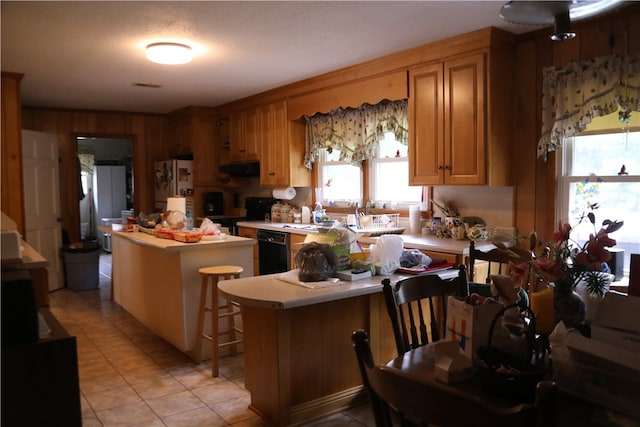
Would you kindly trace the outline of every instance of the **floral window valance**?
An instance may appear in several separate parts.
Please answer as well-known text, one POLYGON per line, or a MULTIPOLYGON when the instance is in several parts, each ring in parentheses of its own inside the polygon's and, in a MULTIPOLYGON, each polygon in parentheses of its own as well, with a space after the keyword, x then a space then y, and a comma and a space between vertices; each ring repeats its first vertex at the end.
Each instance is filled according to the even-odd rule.
POLYGON ((306 116, 306 141, 305 166, 310 170, 317 158, 321 149, 340 149, 340 160, 360 166, 363 160, 376 157, 378 141, 384 137, 384 133, 391 132, 395 133, 396 140, 406 145, 408 140, 407 100, 400 101, 383 101, 375 105, 364 104, 357 108, 340 108, 325 114, 316 114, 310 117, 306 116))
POLYGON ((618 55, 598 58, 586 61, 576 61, 560 71, 550 67, 543 70, 542 129, 537 151, 538 156, 546 159, 547 153, 561 146, 564 138, 574 136, 583 131, 593 118, 610 114, 620 109, 627 115, 632 111, 640 111, 640 54, 622 56, 618 55))

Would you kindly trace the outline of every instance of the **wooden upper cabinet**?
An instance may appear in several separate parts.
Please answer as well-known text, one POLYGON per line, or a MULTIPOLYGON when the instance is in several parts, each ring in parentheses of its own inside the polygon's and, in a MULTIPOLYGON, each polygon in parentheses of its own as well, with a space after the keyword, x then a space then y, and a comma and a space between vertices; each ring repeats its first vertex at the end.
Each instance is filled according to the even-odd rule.
POLYGON ((311 186, 311 174, 303 167, 304 153, 304 134, 305 126, 303 121, 288 121, 287 116, 287 108, 286 101, 281 101, 258 108, 258 122, 260 149, 260 182, 262 186, 273 187, 304 186, 311 186))
MULTIPOLYGON (((509 97, 492 93, 490 89, 497 91, 506 91, 511 89, 489 84, 496 79, 488 74, 488 53, 480 52, 436 63, 419 66, 409 70, 409 116, 410 138, 409 147, 410 185, 512 185, 508 166, 511 134, 506 130, 511 126, 512 108, 509 97), (489 122, 490 116, 495 122, 489 122)), ((505 86, 510 86, 510 68, 500 71, 500 79, 505 78, 505 86)), ((500 65, 508 68, 508 62, 500 65)))
POLYGON ((446 184, 486 184, 485 165, 485 152, 486 134, 485 130, 484 69, 484 54, 479 54, 466 58, 450 61, 444 63, 444 120, 445 124, 444 139, 445 160, 444 165, 444 180, 446 184))
POLYGON ((409 122, 410 142, 409 151, 410 185, 418 185, 437 184, 444 180, 443 166, 445 161, 444 154, 444 137, 443 66, 440 62, 439 63, 418 67, 409 71, 409 122))
POLYGON ((233 114, 229 119, 229 136, 230 160, 233 162, 242 162, 259 160, 258 118, 258 111, 254 109, 244 112, 233 114))

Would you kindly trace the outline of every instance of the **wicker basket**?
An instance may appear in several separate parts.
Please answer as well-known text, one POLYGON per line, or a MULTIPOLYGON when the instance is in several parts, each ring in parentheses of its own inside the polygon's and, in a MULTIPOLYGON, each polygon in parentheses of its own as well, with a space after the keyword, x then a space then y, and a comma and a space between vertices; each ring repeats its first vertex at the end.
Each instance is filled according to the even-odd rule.
POLYGON ((477 349, 478 363, 478 372, 484 387, 491 393, 506 398, 527 401, 533 401, 537 383, 545 378, 549 372, 544 360, 538 355, 535 344, 535 315, 528 307, 523 310, 528 312, 530 321, 523 329, 529 350, 525 359, 518 358, 492 345, 492 340, 496 323, 504 314, 508 310, 515 307, 522 309, 517 303, 503 307, 497 314, 490 325, 487 345, 477 349))

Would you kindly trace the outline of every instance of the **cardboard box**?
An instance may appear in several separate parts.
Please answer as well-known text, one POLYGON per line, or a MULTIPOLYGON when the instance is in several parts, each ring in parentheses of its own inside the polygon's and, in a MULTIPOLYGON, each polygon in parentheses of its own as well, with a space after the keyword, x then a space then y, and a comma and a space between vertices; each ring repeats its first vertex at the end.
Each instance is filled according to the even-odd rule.
POLYGON ((602 327, 597 325, 591 325, 591 339, 610 344, 616 347, 640 354, 640 334, 638 334, 631 332, 602 327))
POLYGON ((467 380, 473 376, 473 366, 470 360, 463 355, 458 350, 458 346, 456 342, 452 341, 441 340, 433 344, 435 359, 435 378, 440 381, 444 382, 448 384, 467 380))
POLYGON ((352 271, 346 270, 342 270, 344 271, 340 271, 336 272, 335 276, 343 280, 348 281, 353 281, 365 279, 371 277, 371 272, 370 270, 360 273, 353 273, 352 271))
POLYGON ((628 296, 620 294, 609 292, 605 296, 599 307, 595 318, 593 324, 598 326, 632 332, 636 334, 640 334, 640 321, 638 321, 638 313, 640 313, 640 297, 628 296))

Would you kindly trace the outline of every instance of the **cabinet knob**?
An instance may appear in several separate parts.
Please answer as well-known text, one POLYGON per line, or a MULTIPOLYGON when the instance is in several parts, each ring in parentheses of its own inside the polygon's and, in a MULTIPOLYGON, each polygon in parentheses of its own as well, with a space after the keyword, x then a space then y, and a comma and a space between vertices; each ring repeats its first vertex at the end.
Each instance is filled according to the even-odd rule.
POLYGON ((442 170, 446 168, 444 167, 446 166, 440 165, 438 166, 438 170, 442 170))
POLYGON ((271 176, 275 176, 276 175, 275 172, 269 172, 268 175, 271 176))

